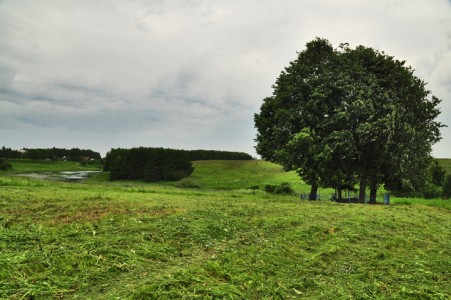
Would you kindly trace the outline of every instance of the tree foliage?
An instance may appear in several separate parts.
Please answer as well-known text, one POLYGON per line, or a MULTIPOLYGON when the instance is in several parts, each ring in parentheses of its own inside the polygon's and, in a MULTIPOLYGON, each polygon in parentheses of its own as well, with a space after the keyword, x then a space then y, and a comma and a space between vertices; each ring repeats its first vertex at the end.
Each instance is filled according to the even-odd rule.
POLYGON ((242 152, 221 151, 215 150, 182 150, 187 153, 191 161, 206 160, 252 160, 253 158, 249 154, 242 152))
POLYGON ((442 196, 446 199, 447 199, 451 198, 451 174, 447 174, 444 180, 442 196))
POLYGON ((139 147, 141 148, 123 149, 113 149, 107 153, 104 163, 104 171, 110 171, 110 180, 139 180, 152 182, 159 181, 170 181, 179 180, 190 175, 194 169, 190 160, 186 152, 182 150, 178 150, 159 148, 149 148, 139 147))
POLYGON ((0 157, 11 158, 33 159, 40 160, 58 160, 65 159, 73 161, 80 161, 86 159, 101 160, 101 154, 89 149, 84 149, 74 148, 70 149, 56 148, 24 148, 21 150, 14 150, 10 148, 3 146, 0 150, 0 157))
POLYGON ((370 201, 374 202, 377 188, 383 183, 390 190, 416 190, 424 184, 431 161, 431 145, 439 141, 442 124, 434 120, 440 112, 437 107, 440 101, 426 90, 424 82, 413 75, 413 70, 403 62, 376 50, 362 46, 352 49, 345 43, 335 50, 327 40, 318 38, 306 44, 306 49, 281 73, 273 87, 273 95, 264 99, 259 114, 254 114, 255 125, 258 131, 256 150, 263 158, 283 165, 286 170, 296 170, 304 181, 312 185, 311 198, 314 198, 318 185, 337 188, 339 198, 343 188, 352 186, 359 180, 359 199, 364 202, 366 188, 371 188, 370 201))

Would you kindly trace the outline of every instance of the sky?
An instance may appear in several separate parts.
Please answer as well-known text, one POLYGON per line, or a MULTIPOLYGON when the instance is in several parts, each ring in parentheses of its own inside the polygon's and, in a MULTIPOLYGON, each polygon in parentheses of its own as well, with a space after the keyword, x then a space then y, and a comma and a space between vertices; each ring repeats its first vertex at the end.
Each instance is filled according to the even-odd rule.
MULTIPOLYGON (((183 149, 209 149, 246 152, 256 157, 253 115, 258 112, 264 98, 272 95, 272 86, 282 70, 305 48, 305 44, 316 37, 327 38, 335 48, 346 41, 352 47, 362 45, 380 50, 413 67, 415 75, 428 83, 427 88, 442 101, 439 121, 451 126, 451 0, 336 0, 332 1, 320 0, 149 0, 0 0, 0 145, 13 148, 74 148, 91 149, 105 155, 111 148, 160 147, 183 149)), ((442 141, 433 146, 433 156, 441 158, 451 158, 451 127, 442 130, 442 141)))

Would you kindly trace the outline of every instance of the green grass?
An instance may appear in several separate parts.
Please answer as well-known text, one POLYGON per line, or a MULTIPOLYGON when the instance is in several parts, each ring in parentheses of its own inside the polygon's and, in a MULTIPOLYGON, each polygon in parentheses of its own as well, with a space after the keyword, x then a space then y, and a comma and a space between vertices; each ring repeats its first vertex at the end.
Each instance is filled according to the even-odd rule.
POLYGON ((10 159, 6 160, 13 166, 11 170, 7 171, 7 173, 15 173, 38 172, 53 172, 68 171, 91 170, 100 170, 101 165, 97 164, 88 164, 84 165, 78 162, 68 161, 54 161, 32 160, 10 159))
MULTIPOLYGON (((226 160, 220 161, 193 161, 194 170, 193 174, 188 179, 198 184, 201 189, 220 190, 250 189, 252 187, 258 187, 259 190, 264 190, 265 185, 270 184, 279 184, 283 182, 288 182, 297 193, 308 193, 310 190, 310 186, 304 183, 294 171, 289 172, 285 172, 281 166, 269 162, 257 160, 229 161, 226 160)), ((333 189, 320 189, 319 192, 330 198, 333 189)), ((177 183, 166 183, 173 186, 177 183)))
POLYGON ((447 174, 451 174, 451 159, 445 159, 441 158, 443 159, 437 159, 439 163, 439 165, 443 167, 445 170, 447 174))
MULTIPOLYGON (((192 179, 200 183, 201 189, 181 189, 168 184, 154 184, 123 182, 107 182, 99 178, 83 184, 71 184, 0 175, 0 299, 334 299, 449 299, 451 295, 451 222, 449 206, 432 207, 417 199, 409 199, 399 205, 359 205, 337 204, 326 201, 300 201, 297 196, 277 196, 247 189, 248 186, 289 181, 292 175, 280 172, 280 167, 259 162, 257 172, 251 163, 198 162, 192 179), (231 168, 218 173, 224 163, 231 168)), ((301 182, 296 186, 293 177, 292 185, 301 190, 305 188, 301 182)))

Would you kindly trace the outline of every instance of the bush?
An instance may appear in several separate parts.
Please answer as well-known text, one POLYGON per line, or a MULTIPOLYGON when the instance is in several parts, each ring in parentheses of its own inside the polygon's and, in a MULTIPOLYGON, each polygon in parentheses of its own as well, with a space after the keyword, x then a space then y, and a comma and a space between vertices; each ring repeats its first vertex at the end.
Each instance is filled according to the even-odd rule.
POLYGON ((295 194, 295 192, 291 187, 289 183, 285 182, 284 182, 279 185, 266 185, 265 187, 265 191, 269 193, 284 195, 291 195, 295 194))
POLYGON ((187 188, 196 189, 200 188, 200 185, 196 182, 191 179, 185 179, 187 178, 180 180, 176 185, 177 187, 182 188, 187 188))
POLYGON ((432 183, 428 183, 424 188, 422 194, 423 192, 423 197, 427 199, 439 198, 441 196, 442 192, 442 188, 432 183))
POLYGON ((451 174, 447 174, 449 175, 446 175, 444 182, 442 196, 446 199, 451 198, 451 174))
POLYGON ((266 187, 264 188, 266 192, 270 193, 274 193, 276 186, 277 185, 268 185, 270 184, 264 186, 266 187))
POLYGON ((9 163, 4 161, 0 161, 0 170, 4 171, 8 170, 12 168, 12 165, 9 163))

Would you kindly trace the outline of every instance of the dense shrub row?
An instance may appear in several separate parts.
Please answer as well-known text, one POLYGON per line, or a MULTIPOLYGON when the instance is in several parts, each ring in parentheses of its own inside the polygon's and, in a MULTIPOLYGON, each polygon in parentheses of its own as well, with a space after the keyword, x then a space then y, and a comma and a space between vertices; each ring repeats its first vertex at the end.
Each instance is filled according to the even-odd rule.
POLYGON ((204 160, 252 160, 253 158, 249 154, 241 152, 217 151, 219 150, 185 150, 188 154, 191 161, 204 160))
POLYGON ((191 174, 194 169, 186 151, 161 148, 149 148, 139 147, 141 148, 123 149, 112 149, 106 156, 104 160, 104 171, 110 171, 110 180, 140 180, 152 182, 159 181, 170 181, 179 180, 191 174))
POLYGON ((65 159, 75 161, 79 161, 89 159, 101 160, 100 153, 87 149, 82 149, 74 148, 70 149, 54 148, 24 148, 21 150, 14 150, 3 146, 0 150, 0 157, 9 158, 18 158, 27 159, 44 160, 48 159, 53 160, 58 160, 65 159))

